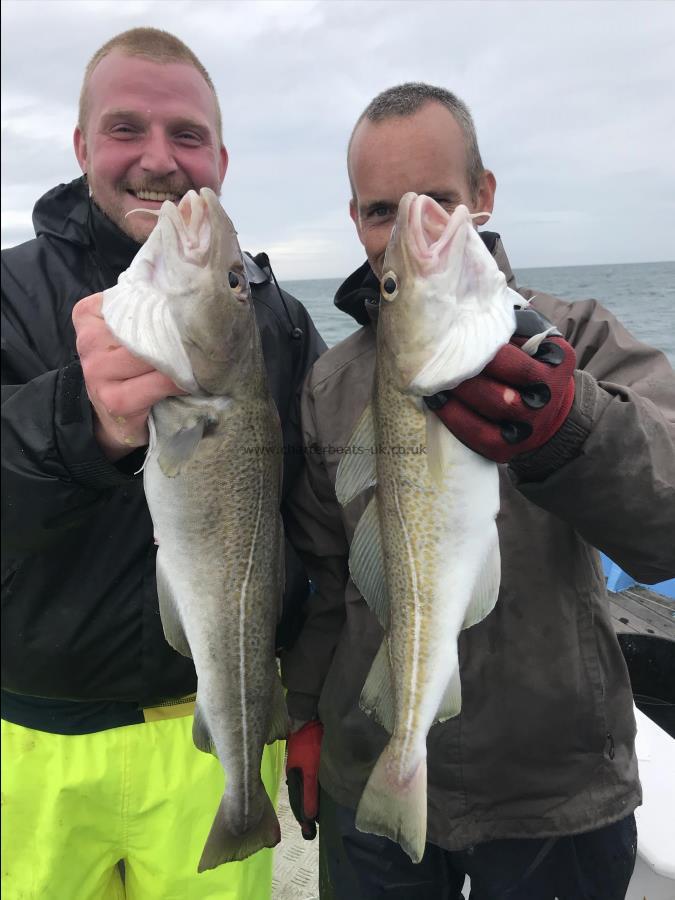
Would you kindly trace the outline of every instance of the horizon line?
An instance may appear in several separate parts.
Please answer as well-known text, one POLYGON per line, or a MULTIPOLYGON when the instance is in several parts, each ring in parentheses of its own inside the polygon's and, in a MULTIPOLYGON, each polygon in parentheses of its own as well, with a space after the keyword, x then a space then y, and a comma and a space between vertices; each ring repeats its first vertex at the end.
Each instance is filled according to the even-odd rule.
MULTIPOLYGON (((631 265, 661 265, 671 263, 675 263, 675 259, 661 260, 633 261, 623 262, 583 263, 559 265, 533 266, 520 266, 512 265, 512 270, 516 272, 525 270, 529 271, 553 269, 576 268, 586 268, 631 265)), ((287 281, 345 281, 345 275, 339 275, 337 276, 307 277, 296 277, 282 276, 282 280, 287 281)))

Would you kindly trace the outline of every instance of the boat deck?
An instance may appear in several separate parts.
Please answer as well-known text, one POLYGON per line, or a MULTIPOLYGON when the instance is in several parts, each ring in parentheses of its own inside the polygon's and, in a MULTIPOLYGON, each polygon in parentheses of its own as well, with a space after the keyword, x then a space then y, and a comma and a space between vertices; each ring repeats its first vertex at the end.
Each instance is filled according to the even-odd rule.
POLYGON ((272 900, 319 900, 319 845, 318 836, 312 841, 303 840, 300 828, 293 815, 289 805, 286 787, 283 782, 280 788, 277 812, 281 828, 282 839, 279 845, 275 848, 274 869, 272 887, 272 900))
POLYGON ((675 603, 645 587, 634 586, 619 593, 609 594, 611 614, 617 634, 626 633, 648 634, 675 640, 675 603))

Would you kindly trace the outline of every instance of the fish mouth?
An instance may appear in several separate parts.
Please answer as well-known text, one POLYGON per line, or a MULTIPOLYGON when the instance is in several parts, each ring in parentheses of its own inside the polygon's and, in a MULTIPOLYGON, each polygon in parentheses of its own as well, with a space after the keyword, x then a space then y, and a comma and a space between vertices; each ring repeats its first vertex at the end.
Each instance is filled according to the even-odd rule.
POLYGON ((429 274, 440 271, 447 265, 450 249, 457 234, 467 224, 472 225, 472 219, 466 206, 461 204, 450 214, 431 198, 425 195, 410 194, 408 202, 408 208, 404 220, 409 236, 409 242, 416 267, 423 274, 429 274))
MULTIPOLYGON (((220 205, 217 195, 210 188, 204 187, 198 192, 191 188, 177 201, 168 196, 165 200, 142 200, 143 206, 129 212, 157 216, 157 228, 153 232, 158 246, 164 245, 167 258, 175 254, 186 262, 205 269, 214 256, 228 258, 226 249, 228 236, 236 237, 236 231, 231 221, 220 205), (215 227, 219 221, 224 227, 215 227)), ((243 272, 243 262, 239 259, 240 267, 243 272)), ((135 199, 137 193, 130 191, 135 199)))
POLYGON ((160 218, 169 222, 174 232, 178 248, 184 258, 203 267, 207 264, 211 247, 211 238, 212 234, 210 210, 203 191, 199 194, 193 190, 189 190, 183 196, 178 203, 163 201, 161 205, 160 218))

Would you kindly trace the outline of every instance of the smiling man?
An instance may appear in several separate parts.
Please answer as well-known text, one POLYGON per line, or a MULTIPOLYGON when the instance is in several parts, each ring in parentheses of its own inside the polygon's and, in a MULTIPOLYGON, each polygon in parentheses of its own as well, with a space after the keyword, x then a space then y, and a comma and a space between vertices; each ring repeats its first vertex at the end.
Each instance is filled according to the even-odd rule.
MULTIPOLYGON (((155 212, 166 198, 176 202, 189 190, 209 187, 219 194, 229 160, 221 136, 222 124, 219 104, 208 73, 188 48, 170 50, 162 34, 146 29, 143 37, 132 31, 129 37, 111 40, 96 53, 86 69, 80 98, 79 121, 74 136, 75 153, 87 181, 95 210, 103 211, 106 219, 135 242, 143 242, 155 225, 155 212)), ((78 305, 73 314, 88 394, 96 413, 94 428, 97 440, 109 459, 116 460, 147 441, 147 413, 152 404, 177 390, 167 378, 118 348, 114 358, 109 351, 109 337, 100 315, 100 299, 95 296, 78 305)))
MULTIPOLYGON (((103 47, 93 58, 86 70, 80 101, 79 122, 74 135, 75 153, 96 203, 117 226, 136 241, 144 241, 154 226, 153 216, 126 216, 134 209, 158 210, 166 198, 176 202, 190 189, 209 187, 219 194, 229 158, 221 139, 221 117, 218 103, 210 77, 190 52, 161 63, 155 58, 130 55, 119 42, 103 47), (156 77, 161 64, 161 78, 156 77)), ((146 52, 151 51, 152 43, 146 42, 146 52)))
MULTIPOLYGON (((341 285, 334 302, 363 327, 318 359, 303 389, 302 426, 309 455, 291 500, 292 531, 315 588, 303 632, 282 661, 294 729, 288 741, 288 775, 291 803, 307 838, 316 832, 319 790, 321 859, 333 889, 324 895, 339 900, 460 900, 466 874, 471 877, 471 897, 483 900, 623 900, 636 855, 634 810, 641 800, 634 743, 635 728, 630 683, 610 617, 603 575, 595 547, 601 548, 640 581, 658 581, 673 576, 672 535, 675 531, 674 374, 663 354, 636 341, 612 315, 593 300, 570 303, 528 290, 519 291, 532 308, 516 317, 516 333, 480 374, 427 401, 453 433, 475 453, 499 464, 501 508, 497 520, 501 558, 501 589, 493 612, 459 634, 462 712, 432 726, 426 742, 427 792, 426 844, 421 862, 414 864, 398 843, 411 822, 396 810, 415 785, 392 774, 366 815, 375 835, 357 830, 355 812, 389 735, 358 702, 384 635, 380 621, 389 616, 386 589, 370 610, 350 575, 349 550, 371 494, 366 490, 341 508, 334 488, 341 449, 350 443, 372 394, 380 304, 405 302, 405 291, 390 296, 383 261, 402 197, 409 192, 430 195, 450 213, 462 202, 474 214, 492 211, 497 181, 481 161, 473 121, 465 104, 444 88, 415 83, 395 86, 375 98, 358 119, 349 144, 350 212, 368 260, 341 285), (526 337, 547 332, 533 357, 521 349, 526 337), (548 335, 551 320, 560 331, 548 335)), ((512 289, 517 287, 499 236, 483 230, 481 238, 512 289)), ((385 561, 378 563, 378 539, 372 538, 354 564, 370 566, 367 584, 379 565, 396 572, 383 538, 385 561)), ((400 685, 380 670, 368 683, 383 705, 400 685)), ((422 592, 422 567, 434 568, 427 548, 410 578, 421 606, 436 599, 422 592)), ((371 483, 365 464, 356 482, 371 483)), ((402 663, 388 643, 391 665, 402 663)), ((425 222, 434 241, 434 221, 425 222)))
MULTIPOLYGON (((72 900, 198 898, 263 900, 271 894, 272 852, 265 850, 248 860, 197 875, 197 864, 224 787, 217 759, 194 748, 191 735, 196 681, 193 662, 175 653, 164 639, 157 603, 153 530, 139 474, 148 437, 147 416, 154 402, 179 391, 171 381, 117 345, 101 317, 101 291, 115 284, 151 231, 163 200, 177 201, 190 189, 209 187, 219 194, 229 159, 221 138, 221 113, 212 82, 194 53, 173 35, 143 27, 117 36, 96 52, 84 75, 74 146, 84 177, 51 190, 34 207, 36 239, 2 253, 3 579, 2 610, 3 887, 8 895, 72 900)), ((323 344, 303 306, 276 287, 265 256, 245 259, 270 383, 290 452, 284 462, 284 491, 290 489, 301 465, 300 437, 293 413, 295 393, 323 344)), ((287 626, 308 594, 306 577, 289 545, 286 555, 286 620, 277 634, 280 645, 291 637, 287 626)), ((275 797, 283 759, 283 743, 266 748, 261 771, 269 795, 275 797)))

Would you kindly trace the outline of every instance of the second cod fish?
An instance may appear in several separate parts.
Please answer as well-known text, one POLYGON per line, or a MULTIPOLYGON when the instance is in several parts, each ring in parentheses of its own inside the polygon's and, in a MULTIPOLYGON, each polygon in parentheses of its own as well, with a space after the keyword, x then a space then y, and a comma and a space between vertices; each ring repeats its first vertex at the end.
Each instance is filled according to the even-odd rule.
POLYGON ((466 206, 459 206, 451 216, 430 197, 408 193, 402 199, 384 261, 376 343, 376 368, 372 397, 351 438, 351 445, 374 449, 372 453, 344 456, 337 473, 336 494, 343 506, 373 484, 376 490, 354 533, 349 562, 352 579, 382 625, 384 638, 362 691, 360 703, 392 735, 373 769, 357 809, 357 828, 397 840, 415 863, 421 861, 426 841, 427 796, 426 739, 430 726, 460 713, 461 699, 457 642, 460 631, 484 619, 496 604, 501 571, 495 518, 499 507, 498 467, 461 444, 424 404, 423 397, 451 388, 479 373, 511 335, 515 327, 514 296, 475 229, 466 206))
POLYGON ((154 405, 149 419, 150 441, 144 469, 144 486, 158 544, 156 571, 161 616, 166 639, 177 651, 193 659, 199 681, 192 738, 199 750, 215 752, 225 770, 226 786, 198 866, 199 872, 232 860, 240 860, 281 840, 279 822, 259 775, 264 744, 287 736, 287 711, 274 655, 274 635, 284 581, 283 533, 279 510, 282 457, 280 424, 268 387, 260 340, 236 232, 212 190, 186 193, 178 206, 166 201, 150 236, 116 286, 104 292, 103 313, 107 325, 122 345, 174 380, 189 396, 170 397, 154 405))

